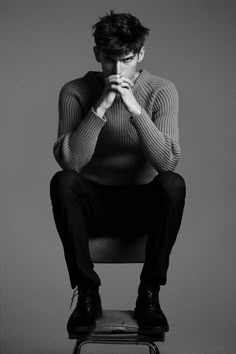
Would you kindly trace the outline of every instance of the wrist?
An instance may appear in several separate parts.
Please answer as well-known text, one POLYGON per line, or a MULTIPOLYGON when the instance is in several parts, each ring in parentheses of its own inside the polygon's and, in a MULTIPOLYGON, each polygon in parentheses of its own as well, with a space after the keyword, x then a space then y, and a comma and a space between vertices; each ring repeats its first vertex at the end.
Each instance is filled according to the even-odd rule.
POLYGON ((141 105, 140 107, 139 105, 135 107, 131 110, 130 111, 131 114, 134 115, 140 115, 142 111, 141 105))
POLYGON ((94 113, 101 118, 103 117, 106 111, 106 110, 103 106, 99 105, 95 105, 93 108, 94 113))

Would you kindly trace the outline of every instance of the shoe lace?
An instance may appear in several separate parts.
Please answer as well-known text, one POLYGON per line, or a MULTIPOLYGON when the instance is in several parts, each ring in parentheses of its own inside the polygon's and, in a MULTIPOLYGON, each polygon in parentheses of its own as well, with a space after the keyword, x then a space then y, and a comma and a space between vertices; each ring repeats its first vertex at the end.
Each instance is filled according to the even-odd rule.
POLYGON ((73 293, 71 300, 70 309, 71 309, 74 299, 79 293, 78 288, 76 288, 73 293))
POLYGON ((146 304, 147 302, 148 306, 155 308, 159 308, 160 307, 159 302, 159 291, 155 289, 149 290, 148 288, 147 291, 147 295, 148 295, 146 299, 146 304))

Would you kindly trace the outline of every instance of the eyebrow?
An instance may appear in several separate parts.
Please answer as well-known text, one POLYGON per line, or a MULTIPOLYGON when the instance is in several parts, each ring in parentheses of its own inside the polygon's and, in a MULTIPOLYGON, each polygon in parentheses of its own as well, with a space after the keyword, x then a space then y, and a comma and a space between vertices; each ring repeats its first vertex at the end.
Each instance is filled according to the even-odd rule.
POLYGON ((132 54, 132 55, 125 57, 120 60, 123 60, 130 59, 135 57, 135 54, 132 54))
MULTIPOLYGON (((121 61, 134 58, 135 56, 135 54, 132 54, 128 56, 120 59, 121 61)), ((112 57, 108 55, 103 55, 103 58, 114 60, 114 57, 112 57)))

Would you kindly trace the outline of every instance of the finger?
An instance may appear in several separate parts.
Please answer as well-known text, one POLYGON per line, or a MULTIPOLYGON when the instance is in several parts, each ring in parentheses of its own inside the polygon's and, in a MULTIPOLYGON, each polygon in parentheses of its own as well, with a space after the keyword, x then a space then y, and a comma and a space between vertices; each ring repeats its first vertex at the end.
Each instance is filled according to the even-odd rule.
POLYGON ((114 85, 116 84, 111 85, 111 90, 112 90, 118 93, 122 96, 128 91, 131 91, 131 86, 130 88, 129 84, 125 83, 127 84, 119 85, 114 85))
POLYGON ((109 87, 112 91, 113 90, 117 91, 118 88, 121 88, 121 86, 115 83, 111 83, 109 87))
POLYGON ((131 90, 132 88, 129 83, 126 82, 122 82, 121 86, 120 84, 121 87, 126 89, 131 90))
POLYGON ((122 79, 119 77, 110 77, 108 80, 107 84, 109 85, 114 84, 118 85, 122 83, 122 79))
POLYGON ((112 75, 107 78, 107 79, 109 82, 112 81, 121 79, 121 74, 114 74, 116 75, 112 75))
POLYGON ((122 89, 121 85, 112 84, 110 87, 111 90, 121 94, 123 93, 123 87, 122 89))
POLYGON ((134 83, 129 79, 126 77, 122 77, 122 81, 129 84, 132 89, 134 87, 134 83))
POLYGON ((115 80, 117 80, 121 78, 121 75, 119 74, 115 74, 117 75, 112 75, 108 77, 105 78, 105 82, 107 83, 111 82, 115 80))

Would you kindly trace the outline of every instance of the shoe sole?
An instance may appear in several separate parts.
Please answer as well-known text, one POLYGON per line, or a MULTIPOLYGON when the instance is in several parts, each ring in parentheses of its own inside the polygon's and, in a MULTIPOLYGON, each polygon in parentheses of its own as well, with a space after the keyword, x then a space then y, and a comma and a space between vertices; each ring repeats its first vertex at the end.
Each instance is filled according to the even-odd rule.
POLYGON ((76 332, 68 332, 68 338, 71 339, 77 339, 79 335, 83 334, 87 334, 91 332, 95 329, 96 325, 96 321, 93 325, 80 327, 76 328, 76 332))
POLYGON ((147 324, 142 322, 138 319, 136 313, 135 315, 135 311, 133 317, 136 320, 139 326, 142 331, 143 334, 145 330, 145 334, 158 333, 165 332, 169 332, 169 325, 168 327, 164 326, 155 326, 147 325, 147 324))

